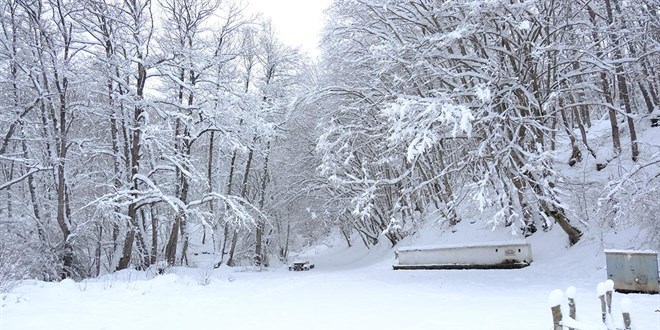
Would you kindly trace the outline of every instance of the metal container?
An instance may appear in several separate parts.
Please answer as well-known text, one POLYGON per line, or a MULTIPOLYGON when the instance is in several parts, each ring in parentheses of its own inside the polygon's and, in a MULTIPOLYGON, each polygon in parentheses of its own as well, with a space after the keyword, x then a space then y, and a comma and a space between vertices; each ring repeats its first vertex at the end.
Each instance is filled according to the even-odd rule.
POLYGON ((605 250, 607 270, 607 275, 609 279, 613 280, 615 291, 623 293, 648 293, 655 294, 660 293, 658 265, 658 253, 654 251, 616 250, 605 250))

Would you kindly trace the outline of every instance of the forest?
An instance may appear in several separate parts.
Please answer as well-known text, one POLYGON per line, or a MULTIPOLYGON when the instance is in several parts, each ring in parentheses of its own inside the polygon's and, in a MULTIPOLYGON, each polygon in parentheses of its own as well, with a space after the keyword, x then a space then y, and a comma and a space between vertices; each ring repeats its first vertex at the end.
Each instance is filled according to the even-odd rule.
POLYGON ((574 245, 585 237, 632 227, 644 232, 647 245, 659 247, 660 143, 637 138, 660 127, 660 6, 656 0, 463 0, 335 0, 328 9, 319 59, 281 42, 268 20, 246 13, 244 2, 227 0, 0 0, 0 245, 0 278, 83 279, 129 268, 142 270, 157 265, 188 266, 192 246, 211 246, 218 266, 252 265, 262 267, 285 261, 290 253, 330 235, 340 235, 348 246, 387 243, 393 246, 429 223, 450 228, 462 221, 481 221, 525 237, 558 226, 566 234, 556 246, 574 245))

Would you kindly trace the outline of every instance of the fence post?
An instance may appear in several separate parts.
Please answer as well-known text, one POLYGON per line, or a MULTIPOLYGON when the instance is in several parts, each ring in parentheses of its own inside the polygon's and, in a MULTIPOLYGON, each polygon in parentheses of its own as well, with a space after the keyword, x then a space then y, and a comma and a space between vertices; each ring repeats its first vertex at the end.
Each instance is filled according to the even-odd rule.
MULTIPOLYGON (((576 305, 575 303, 576 289, 574 286, 570 286, 566 291, 566 295, 568 299, 569 313, 569 317, 575 320, 576 318, 576 305)), ((569 328, 569 330, 576 330, 573 328, 569 328)))
POLYGON ((612 315, 611 314, 612 298, 614 287, 614 282, 610 279, 608 279, 605 283, 606 295, 606 299, 608 314, 612 315))
POLYGON ((621 301, 621 309, 625 328, 623 329, 628 330, 632 329, 631 326, 631 322, 630 311, 632 303, 630 299, 628 298, 623 298, 621 301))
POLYGON ((553 321, 553 330, 561 330, 564 328, 561 324, 562 319, 561 306, 562 301, 564 296, 562 291, 557 289, 551 292, 549 298, 549 302, 551 309, 553 321))
POLYGON ((597 285, 597 293, 601 303, 601 308, 602 320, 605 324, 606 323, 607 315, 607 304, 605 298, 606 291, 606 287, 605 283, 602 282, 597 285))

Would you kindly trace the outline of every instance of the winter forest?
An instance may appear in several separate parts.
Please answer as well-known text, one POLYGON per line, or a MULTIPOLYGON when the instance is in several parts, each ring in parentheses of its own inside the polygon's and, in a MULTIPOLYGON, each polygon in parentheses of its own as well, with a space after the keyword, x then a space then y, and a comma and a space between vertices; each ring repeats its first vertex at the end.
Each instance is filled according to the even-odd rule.
POLYGON ((527 238, 557 227, 563 234, 556 239, 557 249, 633 228, 641 245, 659 249, 660 141, 656 141, 660 114, 660 8, 656 0, 487 0, 439 1, 335 0, 327 10, 319 59, 281 42, 268 20, 247 13, 242 1, 224 0, 0 0, 0 278, 85 279, 125 269, 145 270, 154 265, 189 266, 193 246, 209 246, 216 265, 265 267, 287 261, 290 254, 333 234, 350 246, 394 245, 430 224, 450 229, 462 222, 480 222, 527 238))

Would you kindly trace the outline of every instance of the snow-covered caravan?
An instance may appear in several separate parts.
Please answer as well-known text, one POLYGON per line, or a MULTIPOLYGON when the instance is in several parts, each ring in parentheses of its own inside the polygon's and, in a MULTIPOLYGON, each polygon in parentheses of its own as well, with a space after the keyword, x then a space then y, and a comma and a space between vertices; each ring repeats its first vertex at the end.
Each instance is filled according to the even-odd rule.
POLYGON ((531 244, 524 242, 500 242, 498 243, 490 243, 463 245, 433 246, 431 247, 408 247, 398 249, 395 253, 398 263, 393 266, 395 270, 400 269, 505 269, 522 268, 531 264, 532 260, 531 244))

